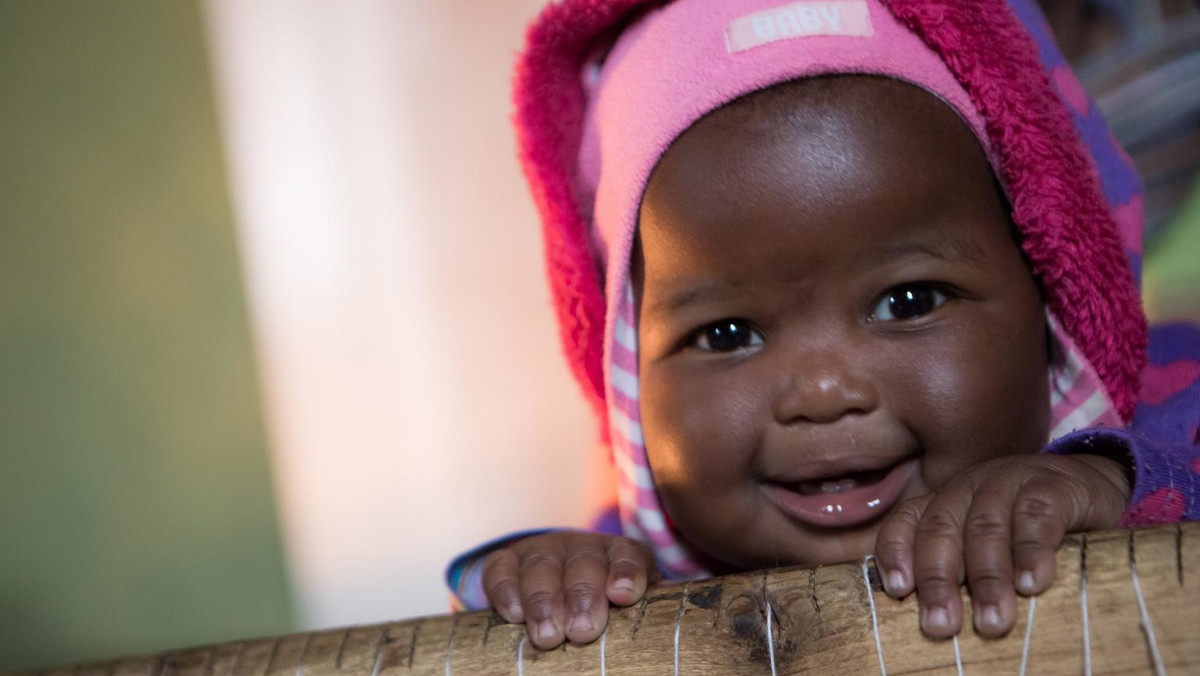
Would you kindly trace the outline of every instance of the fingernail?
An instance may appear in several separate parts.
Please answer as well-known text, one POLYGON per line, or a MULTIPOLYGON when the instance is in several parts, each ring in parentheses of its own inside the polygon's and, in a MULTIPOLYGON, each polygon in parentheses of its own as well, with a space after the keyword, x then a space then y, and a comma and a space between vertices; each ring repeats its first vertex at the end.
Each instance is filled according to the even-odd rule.
POLYGON ((992 605, 987 605, 980 609, 976 617, 976 629, 996 629, 1000 627, 1001 623, 1001 618, 997 607, 992 605))
POLYGON ((550 639, 554 638, 556 631, 553 623, 549 620, 542 620, 538 625, 538 637, 542 639, 550 639))
POLYGON ((633 580, 626 578, 618 578, 614 583, 613 587, 614 591, 622 591, 632 593, 634 590, 633 580))
POLYGON ((934 629, 943 630, 948 629, 950 624, 948 614, 945 609, 938 607, 932 607, 927 610, 926 615, 926 620, 925 624, 926 630, 934 629))
POLYGON ((507 612, 508 616, 512 622, 520 622, 523 617, 523 609, 521 605, 515 603, 507 606, 507 612))
POLYGON ((898 595, 900 591, 906 588, 906 582, 904 574, 899 571, 891 571, 886 577, 886 583, 888 592, 894 595, 898 595))
POLYGON ((581 615, 574 618, 570 626, 570 630, 573 632, 580 632, 584 633, 593 631, 594 625, 589 615, 581 615))
POLYGON ((1032 572, 1028 571, 1024 571, 1019 575, 1018 582, 1018 587, 1021 592, 1025 594, 1034 594, 1036 590, 1036 583, 1032 572))

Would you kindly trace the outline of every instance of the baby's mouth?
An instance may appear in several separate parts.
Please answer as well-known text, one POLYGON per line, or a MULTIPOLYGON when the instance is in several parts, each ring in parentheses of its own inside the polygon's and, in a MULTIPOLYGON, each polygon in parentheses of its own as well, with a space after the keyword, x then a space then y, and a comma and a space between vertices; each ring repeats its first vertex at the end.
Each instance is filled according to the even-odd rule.
POLYGON ((817 527, 838 528, 857 526, 872 521, 889 512, 901 499, 909 482, 919 470, 920 456, 904 459, 883 468, 861 471, 853 471, 810 479, 787 481, 768 481, 760 485, 767 498, 792 519, 817 527))

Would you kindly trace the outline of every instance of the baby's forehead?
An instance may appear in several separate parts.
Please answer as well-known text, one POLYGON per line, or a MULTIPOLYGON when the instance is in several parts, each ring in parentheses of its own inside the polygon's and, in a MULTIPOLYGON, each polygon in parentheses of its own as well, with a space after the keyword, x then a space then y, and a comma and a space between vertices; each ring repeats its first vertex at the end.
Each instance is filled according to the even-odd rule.
POLYGON ((956 111, 933 94, 913 84, 879 76, 836 75, 790 81, 753 92, 707 114, 673 140, 652 171, 639 209, 644 213, 647 203, 675 194, 687 199, 711 199, 711 185, 748 185, 743 199, 753 199, 751 179, 772 180, 762 172, 764 165, 771 165, 777 174, 808 174, 811 183, 806 193, 794 195, 799 200, 820 199, 824 194, 841 192, 839 199, 853 199, 855 182, 876 191, 888 191, 890 184, 917 181, 935 182, 948 192, 992 195, 997 183, 982 144, 956 111))
POLYGON ((983 147, 969 126, 953 108, 936 95, 914 84, 882 76, 841 74, 810 77, 782 82, 744 95, 702 116, 672 142, 664 156, 685 137, 704 133, 744 143, 745 138, 786 140, 788 132, 818 133, 824 130, 844 134, 892 131, 879 124, 879 120, 904 119, 903 134, 913 141, 930 141, 964 142, 983 153, 983 147))
POLYGON ((996 251, 1016 246, 1010 212, 981 144, 953 109, 925 90, 902 82, 871 76, 841 76, 797 81, 755 92, 702 118, 673 142, 653 171, 641 204, 638 231, 643 260, 634 262, 662 271, 661 262, 684 277, 705 269, 721 269, 731 279, 758 268, 820 267, 883 259, 889 251, 924 251, 945 259, 978 259, 981 247, 996 251))

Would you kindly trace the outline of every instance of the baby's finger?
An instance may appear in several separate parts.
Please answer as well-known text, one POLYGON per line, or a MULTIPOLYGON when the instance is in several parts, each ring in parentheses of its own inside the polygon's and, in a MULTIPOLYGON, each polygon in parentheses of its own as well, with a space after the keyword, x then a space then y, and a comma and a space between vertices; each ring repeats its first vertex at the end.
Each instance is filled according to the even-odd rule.
POLYGON ((541 550, 523 555, 521 566, 520 592, 530 639, 538 648, 551 649, 561 644, 564 637, 563 567, 560 553, 541 550))
POLYGON ((616 605, 627 606, 636 602, 644 596, 648 585, 657 575, 652 558, 644 545, 628 538, 615 538, 609 542, 607 551, 608 565, 608 577, 606 587, 607 598, 616 605))
POLYGON ((973 624, 979 634, 989 637, 1000 637, 1011 631, 1016 618, 1016 602, 1013 579, 1013 553, 1010 522, 1012 510, 1014 488, 1004 483, 994 483, 978 489, 964 522, 964 560, 968 585, 973 606, 973 624))
POLYGON ((961 586, 963 577, 962 542, 962 522, 969 499, 952 492, 940 494, 930 502, 917 524, 913 568, 919 603, 922 630, 929 636, 935 638, 949 638, 958 632, 962 624, 961 586))
POLYGON ((1049 483, 1039 481, 1027 483, 1019 492, 1012 506, 1012 548, 1016 579, 1016 589, 1026 596, 1043 593, 1052 584, 1056 573, 1056 552, 1064 537, 1071 517, 1068 513, 1070 508, 1061 498, 1062 494, 1049 483))
POLYGON ((602 540, 591 534, 582 534, 569 545, 563 580, 565 608, 567 613, 566 636, 568 640, 578 643, 588 643, 598 638, 607 621, 608 601, 604 594, 608 575, 608 559, 602 540))
POLYGON ((885 589, 889 595, 898 598, 910 593, 914 590, 913 563, 913 551, 915 544, 917 524, 924 509, 932 495, 904 501, 886 518, 876 538, 875 557, 885 589))
POLYGON ((482 581, 484 591, 492 608, 506 620, 511 623, 520 623, 524 621, 524 614, 520 599, 520 588, 519 559, 512 550, 506 548, 495 551, 488 555, 483 564, 482 581))

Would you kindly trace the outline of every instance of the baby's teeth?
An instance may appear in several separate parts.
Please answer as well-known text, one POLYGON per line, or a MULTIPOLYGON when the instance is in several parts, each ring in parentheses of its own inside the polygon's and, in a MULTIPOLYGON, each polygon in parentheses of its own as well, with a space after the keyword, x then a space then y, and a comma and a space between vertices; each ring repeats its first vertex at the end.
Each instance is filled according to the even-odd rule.
POLYGON ((821 493, 838 493, 853 489, 857 486, 857 481, 848 478, 836 481, 823 481, 820 486, 821 493))

